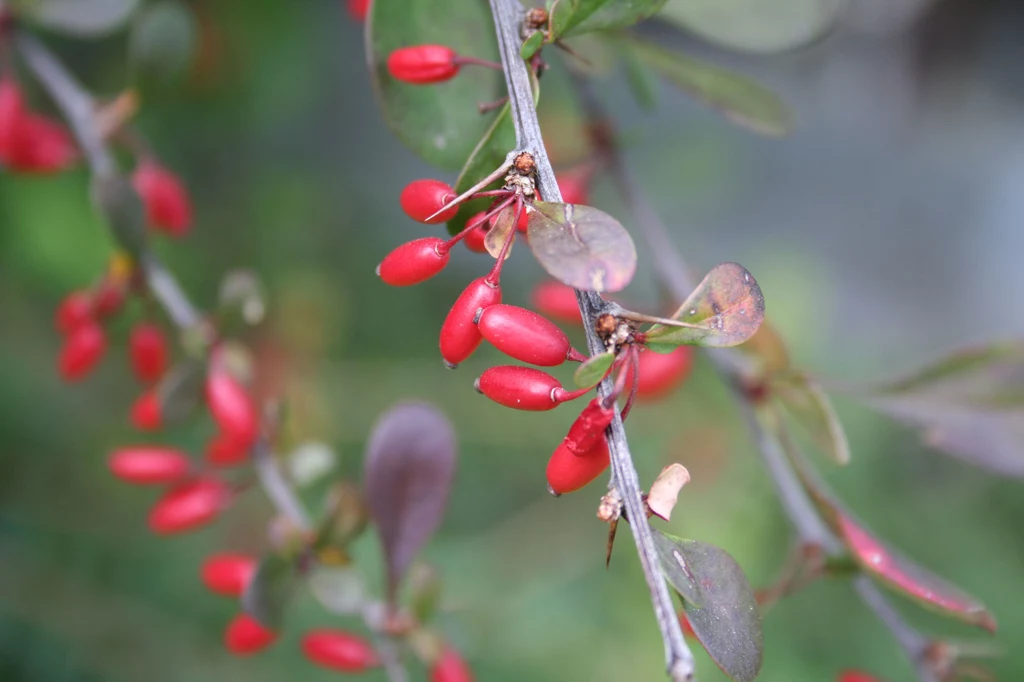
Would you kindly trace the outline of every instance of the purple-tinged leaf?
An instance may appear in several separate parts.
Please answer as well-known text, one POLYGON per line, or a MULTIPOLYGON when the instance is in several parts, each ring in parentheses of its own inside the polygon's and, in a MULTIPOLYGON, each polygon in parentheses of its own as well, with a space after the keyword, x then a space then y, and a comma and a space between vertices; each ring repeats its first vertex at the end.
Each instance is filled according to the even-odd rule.
POLYGON ((712 269, 671 318, 691 326, 679 327, 656 325, 646 333, 646 345, 652 350, 663 353, 671 352, 680 345, 694 345, 718 347, 734 346, 743 343, 754 335, 764 319, 765 303, 761 290, 753 276, 743 267, 735 263, 722 263, 712 269))
POLYGON ((850 461, 850 449, 844 429, 828 397, 817 383, 808 377, 797 373, 785 373, 772 382, 772 391, 791 416, 806 432, 817 449, 828 456, 834 463, 845 465, 850 461))
MULTIPOLYGON (((488 252, 493 258, 497 259, 506 241, 510 238, 514 241, 506 251, 505 260, 511 255, 516 235, 515 205, 504 208, 497 216, 492 225, 485 235, 484 244, 488 252)), ((521 209, 526 210, 525 206, 521 209)))
POLYGON ((579 366, 574 374, 574 383, 581 388, 585 388, 593 386, 599 383, 607 373, 617 357, 612 353, 605 352, 594 356, 585 361, 579 366))
POLYGON ((160 381, 156 387, 156 394, 160 407, 159 413, 164 424, 182 420, 192 412, 203 397, 203 389, 205 377, 205 364, 192 360, 185 360, 173 367, 160 381))
POLYGON ((531 212, 528 225, 529 246, 540 264, 550 274, 564 283, 578 289, 602 292, 617 292, 629 284, 636 270, 637 256, 634 243, 625 228, 613 217, 595 208, 579 205, 535 201, 533 205, 536 210, 531 212))
POLYGON ((804 486, 828 523, 848 547, 852 556, 862 570, 892 589, 919 602, 923 605, 943 614, 994 632, 996 627, 995 619, 983 603, 892 549, 879 540, 841 504, 812 470, 783 426, 779 426, 776 430, 780 442, 794 466, 804 486))
POLYGON ((389 597, 393 600, 399 583, 414 557, 440 524, 447 502, 455 470, 456 446, 453 429, 443 414, 434 407, 424 403, 406 403, 393 406, 379 418, 370 436, 365 457, 364 490, 371 519, 379 533, 385 559, 389 597))
POLYGON ((277 554, 267 554, 261 560, 252 578, 249 582, 242 596, 242 606, 247 613, 265 627, 275 631, 280 630, 286 608, 298 583, 299 573, 296 561, 277 554))
POLYGON ((962 351, 930 365, 908 377, 858 396, 875 409, 899 421, 921 430, 928 445, 976 465, 1004 475, 1024 477, 1024 343, 994 345, 962 351))
POLYGON ((727 552, 709 544, 668 535, 652 529, 663 572, 667 580, 681 595, 686 616, 695 634, 711 657, 727 676, 738 682, 750 682, 758 676, 763 660, 763 637, 759 610, 754 593, 741 568, 727 552))
POLYGON ((783 339, 770 321, 765 319, 755 333, 739 347, 739 350, 756 364, 760 376, 769 377, 790 367, 790 360, 787 347, 783 339))

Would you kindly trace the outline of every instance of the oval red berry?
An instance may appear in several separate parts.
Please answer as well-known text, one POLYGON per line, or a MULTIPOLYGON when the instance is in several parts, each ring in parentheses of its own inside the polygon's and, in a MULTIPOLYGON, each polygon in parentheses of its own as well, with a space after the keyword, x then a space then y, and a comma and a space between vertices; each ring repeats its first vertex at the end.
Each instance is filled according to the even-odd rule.
POLYGON ((142 431, 153 431, 162 427, 161 402, 158 393, 153 389, 142 394, 133 404, 130 410, 130 422, 138 429, 142 431))
POLYGON ((552 394, 561 389, 561 384, 556 378, 544 372, 532 368, 515 366, 498 366, 487 369, 477 380, 477 389, 489 398, 500 404, 511 408, 532 411, 543 411, 556 407, 559 403, 552 394))
POLYGON ((442 357, 447 365, 453 368, 469 357, 479 345, 483 338, 474 320, 478 310, 500 303, 502 294, 499 286, 494 286, 487 282, 484 276, 470 283, 455 302, 442 325, 439 344, 442 357))
POLYGON ((431 682, 474 682, 474 678, 470 669, 462 657, 453 649, 446 647, 431 669, 431 682))
POLYGON ((456 62, 456 54, 451 48, 441 45, 419 45, 396 49, 388 57, 387 68, 392 77, 403 82, 414 84, 427 84, 445 81, 455 76, 459 70, 459 66, 456 62))
POLYGON ((509 305, 500 304, 490 306, 484 310, 477 322, 481 335, 499 350, 518 360, 540 366, 554 366, 562 364, 566 359, 570 346, 569 339, 561 329, 541 315, 527 309, 509 305))
POLYGON ((221 553, 210 556, 204 561, 201 571, 201 577, 204 584, 211 592, 225 596, 240 597, 257 569, 257 562, 255 558, 246 555, 233 553, 221 553))
POLYGON ((444 246, 444 240, 434 237, 427 237, 408 242, 398 247, 386 256, 377 269, 377 273, 385 283, 394 286, 408 286, 420 283, 432 277, 442 270, 449 261, 450 253, 444 246))
POLYGON ((129 354, 132 368, 139 380, 145 383, 150 383, 159 379, 165 372, 168 362, 168 351, 165 338, 160 328, 153 324, 143 323, 135 326, 130 334, 129 343, 129 354))
MULTIPOLYGON (((689 374, 693 360, 694 349, 689 346, 680 346, 670 353, 663 354, 641 349, 639 360, 639 379, 637 389, 637 397, 651 399, 665 396, 681 384, 689 374)), ((633 379, 632 367, 628 366, 625 386, 630 386, 633 379)))
POLYGON ((598 477, 609 466, 609 452, 606 439, 601 437, 591 450, 581 455, 575 453, 569 449, 564 441, 556 449, 549 460, 546 473, 548 485, 555 494, 562 494, 575 491, 583 487, 598 477))
POLYGON ((174 448, 157 446, 141 446, 120 449, 111 454, 107 465, 116 477, 128 482, 142 485, 174 483, 188 474, 191 468, 191 462, 186 454, 174 448))
POLYGON ((322 629, 309 632, 302 638, 302 649, 306 657, 312 662, 323 667, 342 672, 360 672, 379 665, 379 660, 374 649, 365 639, 343 631, 322 629))
POLYGON ((106 348, 106 339, 105 334, 101 326, 94 322, 88 322, 74 329, 67 338, 61 349, 58 360, 58 369, 61 376, 65 381, 72 382, 83 379, 96 365, 102 357, 106 348))
POLYGON ((453 188, 441 181, 433 179, 421 179, 409 183, 403 190, 400 196, 400 205, 408 216, 419 222, 431 224, 437 224, 446 222, 455 216, 458 210, 458 206, 453 206, 429 220, 427 220, 458 195, 453 188))
POLYGON ((486 213, 482 212, 474 215, 467 221, 466 226, 476 223, 476 226, 469 230, 463 238, 463 242, 468 250, 477 253, 486 253, 487 249, 485 244, 485 240, 488 229, 488 221, 483 219, 486 213))
POLYGON ((213 368, 207 376, 205 388, 206 400, 211 414, 223 433, 232 439, 241 447, 249 447, 257 438, 259 427, 259 422, 256 410, 246 390, 226 371, 213 368))
POLYGON ((604 433, 614 417, 614 410, 604 406, 600 398, 594 398, 584 409, 574 422, 569 431, 564 441, 566 447, 575 454, 583 456, 598 444, 598 440, 604 438, 604 433))
POLYGON ((235 655, 248 655, 256 653, 265 649, 273 643, 277 637, 276 633, 264 627, 249 615, 244 613, 236 616, 226 628, 224 641, 226 648, 235 655))
POLYGON ((249 459, 251 444, 238 441, 229 434, 219 433, 212 438, 207 444, 205 455, 206 461, 216 466, 231 466, 241 464, 249 459))
POLYGON ((538 284, 531 293, 531 305, 541 313, 556 320, 577 325, 581 325, 581 318, 575 291, 572 287, 556 281, 549 281, 538 284))
POLYGON ((148 520, 151 531, 160 535, 184 532, 192 530, 212 522, 226 505, 230 498, 230 490, 221 480, 206 478, 182 484, 171 489, 160 498, 151 510, 148 520))
POLYGON ((63 299, 57 309, 55 316, 55 325, 58 331, 65 334, 69 333, 93 320, 93 301, 90 292, 80 290, 72 292, 63 299))
POLYGON ((137 167, 132 176, 132 183, 142 200, 145 207, 148 221, 153 227, 162 230, 172 236, 183 236, 188 230, 192 221, 192 205, 186 188, 176 175, 153 161, 143 161, 137 167))

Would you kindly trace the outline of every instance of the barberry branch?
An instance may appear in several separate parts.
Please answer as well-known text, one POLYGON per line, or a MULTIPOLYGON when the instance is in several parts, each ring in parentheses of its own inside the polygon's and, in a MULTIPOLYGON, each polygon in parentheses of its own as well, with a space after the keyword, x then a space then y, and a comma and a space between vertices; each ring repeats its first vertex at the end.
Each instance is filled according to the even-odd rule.
MULTIPOLYGON (((651 530, 648 524, 641 488, 617 405, 614 418, 608 430, 608 438, 612 475, 609 487, 617 490, 622 498, 643 571, 650 591, 654 612, 664 642, 668 674, 676 682, 684 682, 694 679, 694 663, 692 653, 684 639, 672 598, 659 567, 659 561, 651 530)), ((517 152, 528 152, 533 155, 537 170, 538 188, 547 201, 560 202, 561 196, 552 166, 547 156, 535 108, 529 71, 520 54, 520 28, 523 22, 524 10, 518 0, 490 0, 509 97, 511 116, 516 132, 517 152)), ((576 296, 587 337, 588 347, 592 355, 606 350, 596 333, 593 323, 609 306, 598 293, 578 290, 576 296)), ((598 392, 603 398, 613 391, 612 382, 606 378, 599 386, 598 392)))
MULTIPOLYGON (((650 247, 658 278, 674 298, 684 300, 697 284, 657 211, 646 196, 631 169, 622 159, 616 141, 614 127, 587 79, 573 71, 571 79, 578 98, 588 118, 588 124, 599 152, 633 219, 650 247)), ((838 557, 846 554, 842 543, 829 528, 809 497, 776 438, 763 425, 745 388, 743 369, 746 361, 732 349, 705 349, 715 369, 732 394, 742 417, 765 464, 781 504, 796 532, 801 544, 820 548, 827 556, 838 557)), ((854 588, 861 599, 878 617, 892 634, 914 666, 920 682, 940 682, 934 671, 928 666, 924 656, 932 641, 908 624, 874 583, 864 575, 853 579, 854 588)))

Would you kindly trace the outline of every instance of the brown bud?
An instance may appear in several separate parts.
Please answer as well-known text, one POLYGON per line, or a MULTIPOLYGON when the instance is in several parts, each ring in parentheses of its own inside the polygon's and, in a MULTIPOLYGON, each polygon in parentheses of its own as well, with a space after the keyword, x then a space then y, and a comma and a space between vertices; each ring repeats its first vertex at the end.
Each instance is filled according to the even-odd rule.
POLYGON ((546 28, 549 20, 549 13, 543 8, 532 8, 527 12, 525 21, 528 27, 534 29, 546 28))
POLYGON ((535 161, 532 155, 527 152, 522 152, 514 159, 514 167, 520 174, 527 175, 531 175, 535 173, 536 169, 535 161))
POLYGON ((613 334, 616 330, 618 326, 618 321, 612 314, 604 313, 597 318, 595 322, 595 329, 598 334, 603 337, 607 337, 613 334))

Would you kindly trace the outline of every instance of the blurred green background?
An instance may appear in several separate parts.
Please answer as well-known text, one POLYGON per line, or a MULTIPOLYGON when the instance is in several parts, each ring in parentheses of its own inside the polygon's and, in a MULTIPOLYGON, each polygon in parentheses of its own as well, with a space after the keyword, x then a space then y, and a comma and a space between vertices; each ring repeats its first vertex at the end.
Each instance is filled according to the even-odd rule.
MULTIPOLYGON (((253 338, 285 382, 304 437, 333 445, 342 471, 357 475, 365 436, 377 413, 401 398, 426 398, 446 411, 460 435, 460 468, 445 524, 424 555, 445 574, 443 627, 483 681, 663 680, 661 645, 627 530, 605 571, 605 527, 593 517, 601 483, 557 500, 546 495, 545 460, 575 415, 571 408, 536 415, 501 409, 472 391, 472 378, 502 358, 486 346, 454 373, 443 369, 436 346, 439 323, 464 284, 485 270, 489 259, 457 249, 443 274, 413 289, 388 289, 373 274, 388 249, 427 230, 400 213, 397 194, 410 179, 438 175, 398 144, 380 120, 365 71, 361 30, 337 2, 249 3, 193 2, 203 28, 203 51, 183 86, 147 93, 138 122, 166 163, 182 175, 197 200, 197 223, 187 239, 157 246, 197 303, 209 308, 224 271, 251 267, 265 279, 271 316, 253 338)), ((633 163, 688 259, 703 268, 724 260, 740 261, 759 278, 772 316, 801 364, 836 379, 887 378, 962 344, 1024 335, 1019 262, 1024 247, 1023 12, 1014 1, 864 1, 853 6, 833 35, 805 50, 772 57, 734 56, 689 39, 681 44, 696 54, 757 76, 792 102, 799 126, 787 140, 757 140, 673 92, 661 90, 657 112, 637 108, 619 72, 604 75, 600 91, 621 122, 633 163)), ((112 243, 88 204, 86 173, 82 168, 49 180, 0 175, 0 680, 46 682, 332 679, 300 658, 297 639, 310 626, 341 624, 307 598, 298 603, 280 643, 254 659, 233 659, 221 646, 222 630, 238 605, 208 594, 197 579, 200 560, 214 549, 259 551, 271 509, 255 494, 211 528, 183 537, 154 540, 144 525, 155 492, 118 484, 105 470, 105 456, 115 446, 144 440, 127 425, 126 410, 138 391, 124 357, 124 333, 142 311, 131 307, 116 324, 102 369, 82 385, 62 386, 53 367, 60 341, 51 314, 65 292, 88 284, 104 267, 112 243)), ((855 456, 846 470, 822 465, 827 480, 882 537, 992 606, 1005 656, 990 663, 1002 681, 1024 680, 1024 488, 925 449, 914 434, 839 399, 855 456)), ((666 530, 725 547, 757 586, 770 581, 789 550, 790 532, 755 452, 709 367, 702 360, 690 382, 667 401, 638 408, 628 426, 642 481, 671 461, 682 461, 694 476, 666 530)), ((765 682, 827 682, 843 667, 861 667, 893 682, 914 679, 893 640, 842 581, 825 581, 781 603, 766 618, 765 682)), ((75 42, 45 36, 95 93, 111 96, 125 84, 125 37, 75 42)), ((505 301, 522 305, 541 271, 522 250, 505 272, 505 301)), ((641 270, 624 297, 653 309, 659 299, 641 247, 641 270)), ((900 601, 908 618, 929 632, 983 638, 900 601)), ((166 441, 199 451, 213 427, 201 420, 166 434, 166 441)), ((358 545, 358 562, 375 578, 380 560, 371 537, 358 545)), ((558 64, 543 99, 545 122, 558 119, 558 64)), ((625 219, 608 185, 599 180, 592 202, 625 219)), ((723 679, 700 652, 700 680, 723 679)))

